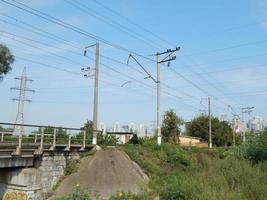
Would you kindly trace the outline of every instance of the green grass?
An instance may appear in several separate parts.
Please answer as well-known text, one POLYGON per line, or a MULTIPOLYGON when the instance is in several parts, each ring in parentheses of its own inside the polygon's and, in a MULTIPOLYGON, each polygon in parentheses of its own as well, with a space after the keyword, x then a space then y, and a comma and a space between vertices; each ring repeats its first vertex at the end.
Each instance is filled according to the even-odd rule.
MULTIPOLYGON (((150 180, 147 186, 143 187, 141 193, 136 194, 120 192, 109 200, 152 200, 156 199, 165 200, 230 200, 265 200, 267 196, 267 132, 259 138, 253 138, 245 144, 236 147, 218 148, 208 149, 210 148, 182 147, 176 145, 167 143, 160 146, 159 147, 153 139, 145 140, 140 144, 129 144, 118 147, 125 151, 131 159, 135 161, 144 171, 149 176, 150 180)), ((79 199, 86 199, 83 196, 79 199)))
POLYGON ((92 200, 90 196, 90 193, 85 190, 81 189, 78 185, 73 192, 73 193, 70 194, 65 196, 66 197, 62 197, 55 199, 58 200, 92 200))
POLYGON ((150 141, 140 145, 129 145, 125 146, 124 150, 133 160, 139 164, 150 177, 150 181, 148 185, 148 189, 135 198, 142 196, 148 196, 152 199, 158 197, 163 200, 176 199, 214 199, 218 200, 231 199, 260 199, 266 199, 267 193, 267 161, 254 164, 248 159, 241 157, 233 156, 229 156, 229 152, 233 149, 216 148, 212 149, 186 148, 182 148, 173 144, 165 144, 159 147, 154 143, 150 141))

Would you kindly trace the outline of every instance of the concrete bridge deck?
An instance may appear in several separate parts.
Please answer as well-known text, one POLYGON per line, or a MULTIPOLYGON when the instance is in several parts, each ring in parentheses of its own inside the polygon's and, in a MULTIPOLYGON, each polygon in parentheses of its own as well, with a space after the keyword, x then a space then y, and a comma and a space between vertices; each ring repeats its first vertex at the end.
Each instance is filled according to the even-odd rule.
POLYGON ((40 149, 40 144, 32 143, 22 144, 19 155, 16 154, 17 143, 0 143, 0 168, 17 167, 28 167, 33 166, 34 162, 34 158, 43 156, 44 155, 50 155, 57 152, 58 153, 63 152, 61 153, 68 154, 68 152, 79 152, 91 150, 95 145, 85 145, 85 147, 82 146, 84 145, 75 144, 71 144, 70 146, 67 144, 55 144, 57 145, 53 146, 50 144, 43 144, 43 147, 41 152, 40 149))

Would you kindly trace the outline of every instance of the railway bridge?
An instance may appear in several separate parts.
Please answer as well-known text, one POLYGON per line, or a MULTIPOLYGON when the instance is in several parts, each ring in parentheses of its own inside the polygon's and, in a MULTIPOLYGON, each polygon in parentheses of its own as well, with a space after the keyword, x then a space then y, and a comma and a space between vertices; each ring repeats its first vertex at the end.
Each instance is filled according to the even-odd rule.
POLYGON ((25 199, 31 200, 40 199, 46 199, 49 194, 64 174, 65 169, 70 161, 80 159, 86 152, 94 149, 95 145, 90 144, 90 143, 85 130, 76 128, 59 127, 24 124, 0 123, 1 126, 24 126, 25 130, 25 134, 18 134, 14 133, 13 128, 8 128, 4 131, 0 131, 0 135, 1 139, 0 144, 0 199, 6 200, 4 199, 16 198, 16 196, 21 196, 25 199))

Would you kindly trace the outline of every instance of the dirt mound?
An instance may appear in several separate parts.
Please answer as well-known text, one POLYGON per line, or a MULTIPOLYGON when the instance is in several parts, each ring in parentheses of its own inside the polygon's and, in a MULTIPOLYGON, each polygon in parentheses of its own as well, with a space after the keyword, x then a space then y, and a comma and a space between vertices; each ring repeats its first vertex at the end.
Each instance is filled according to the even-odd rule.
POLYGON ((74 189, 77 184, 82 188, 93 190, 98 192, 101 197, 106 199, 115 194, 119 191, 130 191, 136 193, 139 191, 139 187, 142 183, 147 181, 149 179, 147 177, 141 170, 125 153, 121 151, 116 149, 108 148, 109 149, 97 151, 95 155, 91 158, 87 157, 82 159, 77 172, 69 176, 61 183, 59 187, 56 191, 54 197, 58 197, 63 196, 69 193, 74 189))

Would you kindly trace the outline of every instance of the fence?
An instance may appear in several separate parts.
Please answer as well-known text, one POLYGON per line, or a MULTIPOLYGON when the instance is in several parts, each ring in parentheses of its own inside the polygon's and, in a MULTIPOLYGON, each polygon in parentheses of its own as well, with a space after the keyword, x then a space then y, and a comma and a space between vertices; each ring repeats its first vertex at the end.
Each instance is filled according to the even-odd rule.
POLYGON ((17 144, 16 150, 16 154, 19 154, 23 145, 27 144, 38 145, 39 152, 42 152, 44 148, 44 145, 49 146, 49 150, 54 150, 57 146, 62 145, 66 145, 65 151, 70 150, 71 146, 80 145, 81 149, 85 149, 86 144, 90 141, 86 137, 86 131, 81 128, 72 128, 62 127, 46 126, 40 125, 24 124, 4 123, 0 123, 0 132, 1 138, 0 143, 8 144, 10 143, 17 144))

